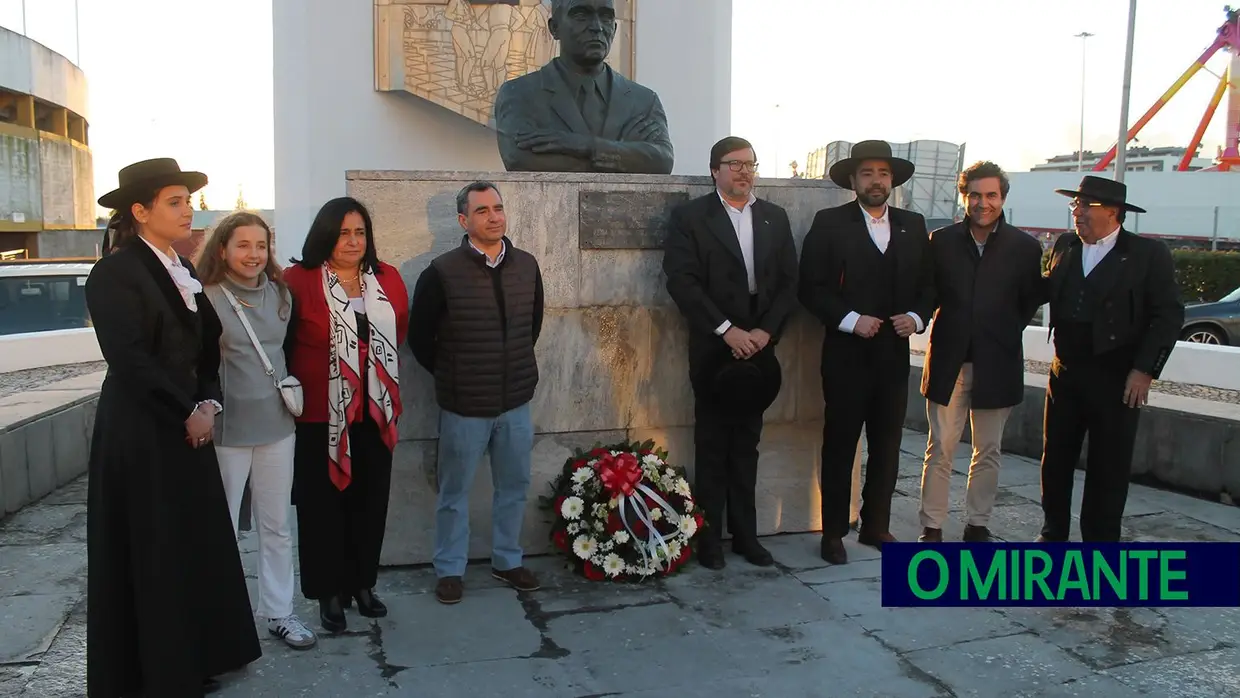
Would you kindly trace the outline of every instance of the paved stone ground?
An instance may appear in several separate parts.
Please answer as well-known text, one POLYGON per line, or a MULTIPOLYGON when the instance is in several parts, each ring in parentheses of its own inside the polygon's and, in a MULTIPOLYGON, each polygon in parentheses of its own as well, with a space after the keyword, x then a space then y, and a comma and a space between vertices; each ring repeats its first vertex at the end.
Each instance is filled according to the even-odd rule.
MULTIPOLYGON (((849 541, 850 565, 829 567, 817 557, 817 535, 776 536, 766 541, 780 565, 760 570, 733 556, 722 573, 691 566, 680 576, 641 588, 589 583, 566 574, 554 557, 528 561, 544 579, 544 590, 521 595, 491 580, 484 565, 470 566, 464 603, 446 608, 433 600, 433 572, 424 568, 384 570, 377 590, 392 612, 375 623, 349 614, 350 632, 322 638, 317 648, 297 653, 264 634, 264 658, 228 678, 218 696, 598 697, 631 696, 688 698, 870 696, 905 698, 940 696, 1175 696, 1240 696, 1240 609, 893 609, 880 606, 880 554, 849 541)), ((82 696, 85 661, 85 480, 77 481, 0 523, 0 695, 45 698, 82 696)), ((1240 509, 1137 486, 1129 500, 1124 528, 1133 539, 1240 541, 1240 509)), ((1040 525, 1037 464, 1029 459, 1006 457, 993 529, 1005 539, 1029 540, 1040 525)), ((917 534, 918 462, 925 436, 907 431, 892 532, 909 541, 917 534)), ((253 594, 256 541, 249 533, 241 543, 253 594)), ((963 474, 954 479, 953 515, 963 511, 963 474)), ((302 618, 318 621, 316 608, 299 600, 302 618)), ((959 539, 962 523, 950 523, 945 535, 959 539)), ((957 459, 957 473, 967 470, 967 456, 957 459)))

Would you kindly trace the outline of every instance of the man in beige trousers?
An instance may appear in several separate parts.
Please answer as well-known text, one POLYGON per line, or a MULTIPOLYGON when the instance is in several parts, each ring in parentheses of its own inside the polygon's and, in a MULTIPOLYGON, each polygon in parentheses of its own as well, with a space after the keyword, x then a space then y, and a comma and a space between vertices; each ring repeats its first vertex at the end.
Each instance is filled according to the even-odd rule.
POLYGON ((922 395, 926 398, 929 435, 922 475, 920 516, 923 542, 941 542, 943 525, 949 514, 949 493, 953 459, 966 424, 971 425, 972 456, 967 484, 965 542, 982 542, 990 539, 989 521, 999 481, 1002 435, 1011 409, 1022 401, 1024 393, 1023 332, 1038 308, 1042 296, 1041 245, 1035 238, 1003 221, 1003 206, 1010 187, 1007 175, 995 163, 979 162, 963 171, 957 183, 968 213, 963 221, 932 232, 930 248, 935 268, 937 308, 933 317, 921 385, 922 395))

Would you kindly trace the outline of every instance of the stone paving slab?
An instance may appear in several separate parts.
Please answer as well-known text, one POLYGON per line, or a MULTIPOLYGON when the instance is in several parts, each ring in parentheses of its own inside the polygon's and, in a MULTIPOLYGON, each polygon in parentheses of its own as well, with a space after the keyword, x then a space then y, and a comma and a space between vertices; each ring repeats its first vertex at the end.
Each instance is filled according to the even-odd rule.
MULTIPOLYGON (((849 565, 829 566, 819 558, 817 534, 768 537, 765 542, 779 563, 773 568, 756 568, 729 554, 727 569, 716 572, 692 565, 677 577, 642 586, 589 583, 568 573, 557 558, 532 558, 527 563, 543 580, 542 591, 520 594, 491 578, 485 560, 468 568, 464 602, 444 607, 433 599, 434 574, 428 567, 383 569, 377 590, 390 609, 388 617, 372 621, 350 613, 348 632, 321 636, 317 648, 292 651, 260 629, 265 656, 244 670, 222 678, 221 698, 281 696, 553 697, 584 698, 615 696, 686 698, 869 696, 892 698, 987 696, 1054 698, 1066 696, 1240 696, 1240 609, 1006 608, 1002 609, 884 608, 881 604, 881 554, 848 538, 849 565)), ((85 480, 80 478, 0 524, 0 696, 59 698, 85 695, 85 480)), ((1127 534, 1146 540, 1240 540, 1240 509, 1134 485, 1124 524, 1127 534)), ((995 533, 1008 540, 1029 540, 1040 526, 1036 460, 1006 456, 992 524, 995 533)), ((907 432, 899 488, 893 504, 893 533, 904 540, 916 536, 922 434, 907 432)), ((967 454, 955 460, 949 538, 961 534, 967 454)), ((255 591, 256 537, 250 532, 239 541, 252 595, 255 591)), ((307 620, 317 622, 317 606, 298 598, 297 611, 307 620)))

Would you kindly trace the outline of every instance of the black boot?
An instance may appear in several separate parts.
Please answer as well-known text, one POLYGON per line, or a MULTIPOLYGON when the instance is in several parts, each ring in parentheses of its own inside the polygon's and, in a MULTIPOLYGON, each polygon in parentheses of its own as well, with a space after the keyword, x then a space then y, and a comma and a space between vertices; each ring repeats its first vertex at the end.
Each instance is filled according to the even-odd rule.
POLYGON ((363 589, 351 593, 345 596, 346 602, 346 606, 350 605, 353 598, 357 599, 358 612, 363 616, 371 618, 385 617, 387 614, 387 608, 374 594, 372 589, 363 589))
POLYGON ((698 563, 709 569, 718 570, 722 569, 727 565, 723 554, 722 543, 718 540, 709 536, 700 540, 698 548, 698 563))
POLYGON ((320 600, 320 618, 323 629, 333 633, 344 631, 347 627, 347 623, 345 617, 340 597, 334 595, 320 600))

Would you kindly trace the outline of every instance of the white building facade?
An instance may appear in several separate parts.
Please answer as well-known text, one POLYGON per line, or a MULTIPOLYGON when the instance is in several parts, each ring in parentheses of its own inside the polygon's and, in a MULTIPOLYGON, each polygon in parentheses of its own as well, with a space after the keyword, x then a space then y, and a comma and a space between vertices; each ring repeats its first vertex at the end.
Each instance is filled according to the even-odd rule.
MULTIPOLYGON (((1125 172, 1171 172, 1177 169, 1188 149, 1171 147, 1152 148, 1146 147, 1130 147, 1126 156, 1125 172)), ((1099 162, 1106 153, 1087 151, 1082 154, 1076 153, 1055 156, 1042 163, 1032 167, 1030 171, 1041 172, 1076 172, 1081 169, 1088 173, 1099 162)), ((1213 166, 1213 160, 1195 155, 1188 163, 1188 171, 1195 171, 1213 166)), ((1115 171, 1114 159, 1107 169, 1099 174, 1113 178, 1115 171)))
MULTIPOLYGON (((1144 235, 1191 241, 1206 247, 1217 235, 1218 240, 1234 242, 1240 240, 1240 173, 1220 172, 1163 172, 1138 171, 1125 173, 1129 201, 1147 210, 1146 214, 1128 214, 1124 227, 1144 235)), ((1054 234, 1072 229, 1068 198, 1054 193, 1055 189, 1075 190, 1083 177, 1094 172, 1010 172, 1011 190, 1004 207, 1009 222, 1030 232, 1054 234)))

